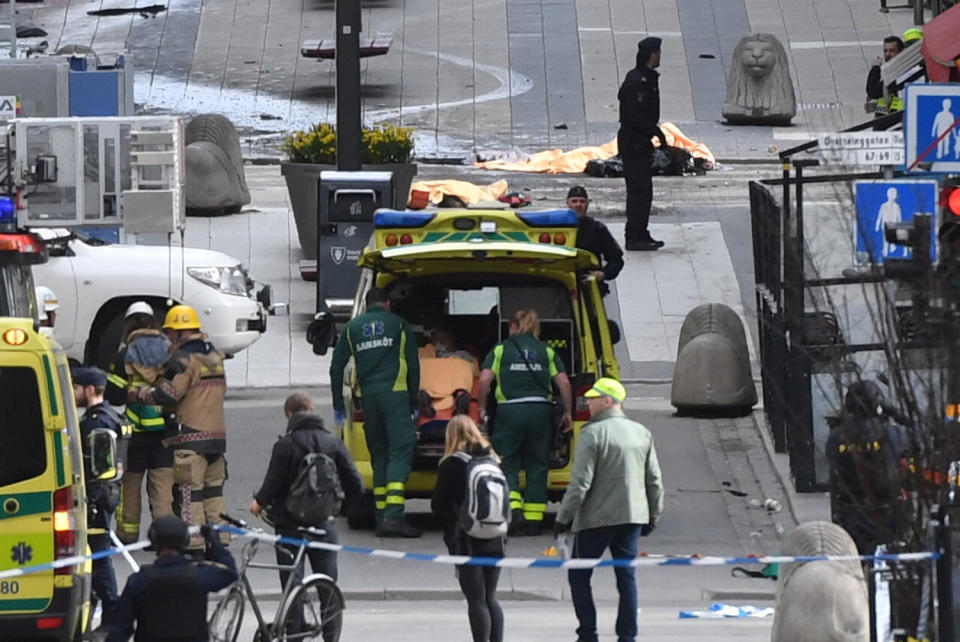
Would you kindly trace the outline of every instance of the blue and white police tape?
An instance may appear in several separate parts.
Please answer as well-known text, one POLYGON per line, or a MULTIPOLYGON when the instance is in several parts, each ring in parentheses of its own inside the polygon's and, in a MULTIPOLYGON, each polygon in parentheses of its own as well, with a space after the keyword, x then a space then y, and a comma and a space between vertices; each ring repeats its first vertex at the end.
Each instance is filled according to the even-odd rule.
MULTIPOLYGON (((297 547, 302 545, 315 549, 363 555, 394 560, 407 560, 430 563, 508 568, 538 568, 579 569, 613 567, 692 566, 711 566, 784 563, 802 563, 826 561, 838 562, 855 561, 919 562, 938 560, 941 554, 935 552, 924 552, 855 556, 849 555, 770 556, 766 555, 728 557, 691 555, 644 554, 633 559, 598 559, 528 558, 506 557, 502 558, 431 554, 334 544, 284 536, 271 535, 264 532, 224 525, 212 525, 212 528, 240 537, 255 539, 273 544, 281 543, 297 547)), ((86 561, 146 548, 150 542, 142 541, 120 548, 111 548, 85 556, 76 556, 48 563, 8 570, 0 572, 0 579, 29 574, 82 563, 86 561)))

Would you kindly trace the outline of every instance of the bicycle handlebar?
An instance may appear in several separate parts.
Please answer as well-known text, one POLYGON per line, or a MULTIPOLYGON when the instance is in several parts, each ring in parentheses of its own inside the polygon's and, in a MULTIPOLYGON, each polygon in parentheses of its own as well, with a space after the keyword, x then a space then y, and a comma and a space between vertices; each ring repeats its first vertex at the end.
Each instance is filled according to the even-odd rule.
POLYGON ((238 528, 248 528, 247 523, 242 520, 236 519, 225 513, 220 513, 219 515, 221 519, 234 526, 238 528))

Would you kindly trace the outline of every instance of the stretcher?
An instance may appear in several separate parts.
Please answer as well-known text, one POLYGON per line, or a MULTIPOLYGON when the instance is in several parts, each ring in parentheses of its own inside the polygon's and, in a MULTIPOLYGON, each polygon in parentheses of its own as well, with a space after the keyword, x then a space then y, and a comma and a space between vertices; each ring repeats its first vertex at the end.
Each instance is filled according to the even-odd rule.
POLYGON ((421 348, 420 373, 421 408, 417 421, 418 436, 417 449, 417 457, 439 460, 443 453, 445 445, 445 432, 447 424, 454 415, 464 411, 476 422, 479 422, 478 386, 479 378, 475 374, 476 365, 457 357, 432 358, 424 355, 421 348))

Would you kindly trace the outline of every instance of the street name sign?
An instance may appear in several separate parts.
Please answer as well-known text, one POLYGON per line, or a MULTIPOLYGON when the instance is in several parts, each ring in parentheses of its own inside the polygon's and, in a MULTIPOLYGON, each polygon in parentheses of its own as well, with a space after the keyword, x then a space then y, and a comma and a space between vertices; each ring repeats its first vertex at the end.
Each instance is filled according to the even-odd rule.
POLYGON ((826 164, 855 165, 901 165, 904 161, 904 140, 902 131, 865 131, 830 134, 820 138, 818 144, 821 160, 826 164))
POLYGON ((906 150, 906 167, 908 171, 918 170, 921 163, 932 163, 931 171, 942 172, 960 172, 960 83, 919 84, 915 83, 906 85, 904 120, 904 130, 906 150))
POLYGON ((936 216, 938 192, 937 180, 906 180, 867 180, 854 182, 856 212, 857 216, 854 243, 858 263, 882 263, 885 258, 909 258, 910 248, 889 243, 884 239, 884 225, 913 221, 915 213, 928 213, 934 217, 931 232, 931 261, 936 261, 936 216))

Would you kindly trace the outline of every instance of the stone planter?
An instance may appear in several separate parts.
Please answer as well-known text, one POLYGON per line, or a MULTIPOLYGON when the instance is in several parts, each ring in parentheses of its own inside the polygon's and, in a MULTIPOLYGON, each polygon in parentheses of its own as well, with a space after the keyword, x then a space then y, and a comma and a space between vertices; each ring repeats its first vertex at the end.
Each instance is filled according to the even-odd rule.
MULTIPOLYGON (((305 259, 316 259, 319 178, 322 171, 337 170, 335 165, 300 163, 281 163, 281 173, 286 183, 294 216, 301 248, 305 259)), ((392 171, 394 176, 394 190, 392 202, 383 205, 397 209, 405 209, 411 184, 417 172, 417 165, 413 163, 386 164, 362 165, 362 171, 392 171)))

